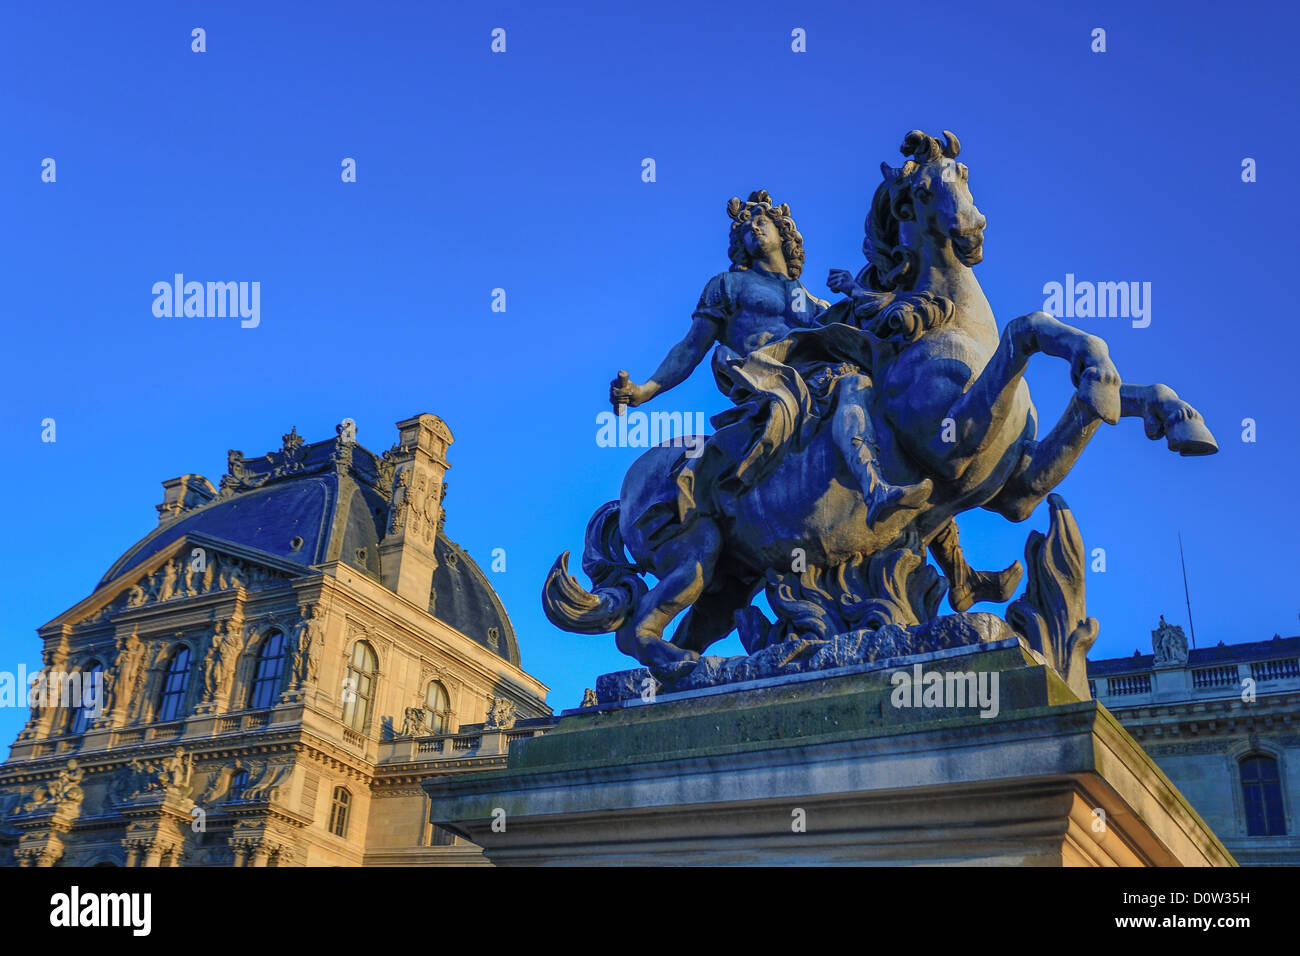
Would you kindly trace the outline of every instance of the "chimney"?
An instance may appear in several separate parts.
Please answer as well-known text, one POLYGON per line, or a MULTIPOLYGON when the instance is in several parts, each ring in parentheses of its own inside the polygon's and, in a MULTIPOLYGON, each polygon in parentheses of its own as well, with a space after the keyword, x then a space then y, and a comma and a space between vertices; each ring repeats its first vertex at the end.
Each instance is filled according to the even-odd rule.
POLYGON ((423 414, 398 423, 399 441, 394 454, 395 467, 388 525, 380 546, 381 581, 385 586, 423 609, 429 605, 433 574, 437 564, 434 547, 441 514, 441 502, 444 476, 447 468, 446 450, 454 439, 446 424, 433 414, 423 414))
POLYGON ((155 507, 159 513, 159 522, 163 523, 179 516, 184 512, 200 506, 212 500, 216 493, 214 487, 205 477, 198 475, 185 475, 163 481, 164 501, 155 507))

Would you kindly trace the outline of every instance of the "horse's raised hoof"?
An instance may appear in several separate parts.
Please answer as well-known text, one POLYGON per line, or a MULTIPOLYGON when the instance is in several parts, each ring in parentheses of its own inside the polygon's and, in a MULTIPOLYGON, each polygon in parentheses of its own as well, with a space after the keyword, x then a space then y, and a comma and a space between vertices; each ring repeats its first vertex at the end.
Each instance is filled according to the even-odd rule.
POLYGON ((949 594, 949 602, 955 611, 961 612, 966 610, 974 604, 981 602, 1006 603, 1015 592, 1023 575, 1023 566, 1019 560, 1000 572, 970 571, 966 580, 959 585, 952 587, 949 594))
POLYGON ((1218 452, 1218 445, 1198 411, 1180 399, 1174 399, 1163 403, 1162 414, 1156 436, 1162 431, 1166 440, 1168 448, 1185 457, 1210 455, 1218 452))
POLYGON ((1215 439, 1202 420, 1188 419, 1167 429, 1166 435, 1167 447, 1185 457, 1211 455, 1219 450, 1215 439))

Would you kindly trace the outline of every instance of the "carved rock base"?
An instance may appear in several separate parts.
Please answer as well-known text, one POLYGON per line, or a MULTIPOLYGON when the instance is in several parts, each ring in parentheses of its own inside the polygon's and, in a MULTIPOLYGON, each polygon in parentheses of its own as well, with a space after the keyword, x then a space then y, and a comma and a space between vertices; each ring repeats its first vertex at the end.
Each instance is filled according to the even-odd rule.
POLYGON ((597 705, 641 697, 650 686, 658 693, 672 693, 793 675, 812 673, 871 663, 886 666, 892 659, 960 647, 968 647, 1017 637, 1009 625, 993 613, 977 612, 942 616, 928 622, 906 628, 891 624, 875 630, 857 630, 822 640, 802 639, 786 640, 744 657, 704 657, 685 677, 666 686, 655 679, 647 667, 599 675, 596 682, 597 705))

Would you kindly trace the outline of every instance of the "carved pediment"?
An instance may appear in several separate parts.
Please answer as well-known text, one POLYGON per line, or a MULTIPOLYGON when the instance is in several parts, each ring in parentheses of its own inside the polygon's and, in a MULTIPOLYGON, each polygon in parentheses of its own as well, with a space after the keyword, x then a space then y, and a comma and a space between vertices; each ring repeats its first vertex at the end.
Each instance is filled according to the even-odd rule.
POLYGON ((113 586, 121 589, 113 599, 77 623, 83 624, 94 623, 131 609, 209 593, 237 589, 254 590, 281 586, 292 577, 286 572, 218 551, 209 546, 182 547, 173 556, 151 570, 135 575, 128 585, 118 580, 113 586))

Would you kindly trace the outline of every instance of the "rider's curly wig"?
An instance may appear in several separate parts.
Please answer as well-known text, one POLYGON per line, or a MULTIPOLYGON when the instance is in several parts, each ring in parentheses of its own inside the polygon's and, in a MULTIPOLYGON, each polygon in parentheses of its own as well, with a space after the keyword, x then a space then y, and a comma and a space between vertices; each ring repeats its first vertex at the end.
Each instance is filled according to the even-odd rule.
POLYGON ((774 223, 782 240, 782 251, 790 278, 797 279, 802 271, 805 258, 803 239, 790 215, 789 204, 774 205, 767 190, 757 190, 751 193, 747 202, 743 202, 737 197, 731 197, 726 209, 731 218, 729 256, 736 269, 748 269, 753 262, 744 243, 744 231, 746 226, 755 215, 764 215, 774 223))

